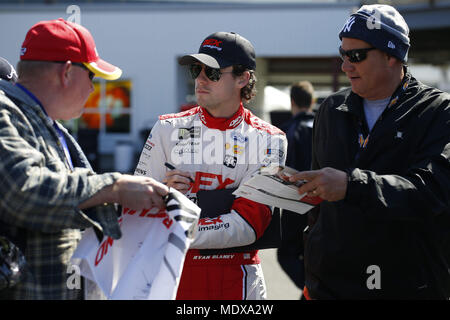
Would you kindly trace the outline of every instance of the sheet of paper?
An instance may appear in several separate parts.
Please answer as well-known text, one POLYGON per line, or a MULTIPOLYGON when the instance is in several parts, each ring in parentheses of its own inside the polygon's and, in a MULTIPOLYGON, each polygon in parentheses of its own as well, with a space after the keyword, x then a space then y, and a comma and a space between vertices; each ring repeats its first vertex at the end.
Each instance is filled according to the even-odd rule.
POLYGON ((302 214, 307 212, 323 200, 319 197, 312 197, 298 193, 298 187, 305 182, 299 181, 292 183, 286 179, 299 171, 288 167, 276 166, 270 166, 261 168, 259 173, 254 176, 236 190, 233 194, 236 196, 244 197, 251 200, 271 206, 282 208, 302 214))
POLYGON ((178 286, 186 253, 194 237, 200 213, 200 208, 178 191, 172 189, 169 195, 166 209, 161 210, 154 208, 150 210, 134 211, 125 208, 119 220, 123 237, 117 241, 105 236, 100 243, 92 228, 86 230, 72 258, 72 262, 79 266, 81 275, 89 280, 87 284, 86 299, 153 300, 162 300, 175 299, 178 286))

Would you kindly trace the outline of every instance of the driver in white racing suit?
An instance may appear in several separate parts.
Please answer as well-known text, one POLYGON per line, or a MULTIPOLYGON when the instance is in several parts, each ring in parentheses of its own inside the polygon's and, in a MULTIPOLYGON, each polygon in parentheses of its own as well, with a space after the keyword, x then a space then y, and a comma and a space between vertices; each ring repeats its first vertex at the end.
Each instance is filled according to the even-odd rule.
MULTIPOLYGON (((258 171, 261 166, 272 163, 284 165, 287 145, 286 139, 282 131, 258 118, 243 106, 242 100, 251 100, 256 79, 254 75, 255 56, 253 47, 249 41, 235 33, 218 32, 209 36, 202 42, 198 54, 187 55, 178 60, 181 65, 189 65, 191 74, 195 81, 195 92, 199 106, 184 112, 161 116, 153 128, 142 151, 135 174, 151 176, 183 192, 193 201, 197 202, 197 193, 202 190, 227 190, 236 188, 258 171)), ((266 290, 257 250, 210 254, 201 253, 199 249, 215 249, 239 247, 251 244, 261 237, 271 220, 272 212, 268 206, 240 197, 233 200, 230 209, 200 219, 197 235, 186 256, 176 299, 217 300, 222 299, 239 300, 252 299, 257 300, 266 298, 266 290)), ((217 210, 223 206, 222 201, 211 192, 208 200, 217 201, 217 210)))

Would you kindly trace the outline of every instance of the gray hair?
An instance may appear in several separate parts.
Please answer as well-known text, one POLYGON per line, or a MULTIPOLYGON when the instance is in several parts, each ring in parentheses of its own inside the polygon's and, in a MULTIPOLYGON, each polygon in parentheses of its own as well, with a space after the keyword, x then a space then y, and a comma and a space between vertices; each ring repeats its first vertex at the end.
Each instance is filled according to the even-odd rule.
POLYGON ((24 60, 20 60, 17 65, 17 71, 19 79, 24 78, 30 77, 37 78, 41 77, 49 71, 53 70, 56 65, 55 63, 48 61, 40 61, 24 60))

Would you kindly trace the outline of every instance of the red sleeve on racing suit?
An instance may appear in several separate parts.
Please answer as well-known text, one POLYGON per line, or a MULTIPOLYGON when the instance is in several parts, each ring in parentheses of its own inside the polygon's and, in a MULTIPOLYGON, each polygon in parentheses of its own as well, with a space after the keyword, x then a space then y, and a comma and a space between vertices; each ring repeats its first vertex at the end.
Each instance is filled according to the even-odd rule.
POLYGON ((236 211, 254 230, 258 240, 262 236, 265 230, 268 226, 271 220, 272 214, 271 209, 267 206, 263 204, 258 203, 248 199, 240 197, 234 201, 231 209, 236 211))

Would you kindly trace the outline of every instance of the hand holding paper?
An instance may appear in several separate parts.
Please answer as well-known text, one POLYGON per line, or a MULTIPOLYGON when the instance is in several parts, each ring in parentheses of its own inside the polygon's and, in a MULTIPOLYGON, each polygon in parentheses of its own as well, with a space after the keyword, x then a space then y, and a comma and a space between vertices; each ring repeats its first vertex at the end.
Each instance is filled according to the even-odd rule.
POLYGON ((289 178, 289 181, 294 182, 300 180, 307 181, 303 185, 299 187, 298 192, 300 194, 307 193, 308 196, 317 196, 328 201, 338 201, 344 199, 346 194, 348 179, 346 172, 327 167, 319 170, 305 171, 296 173, 289 178))

